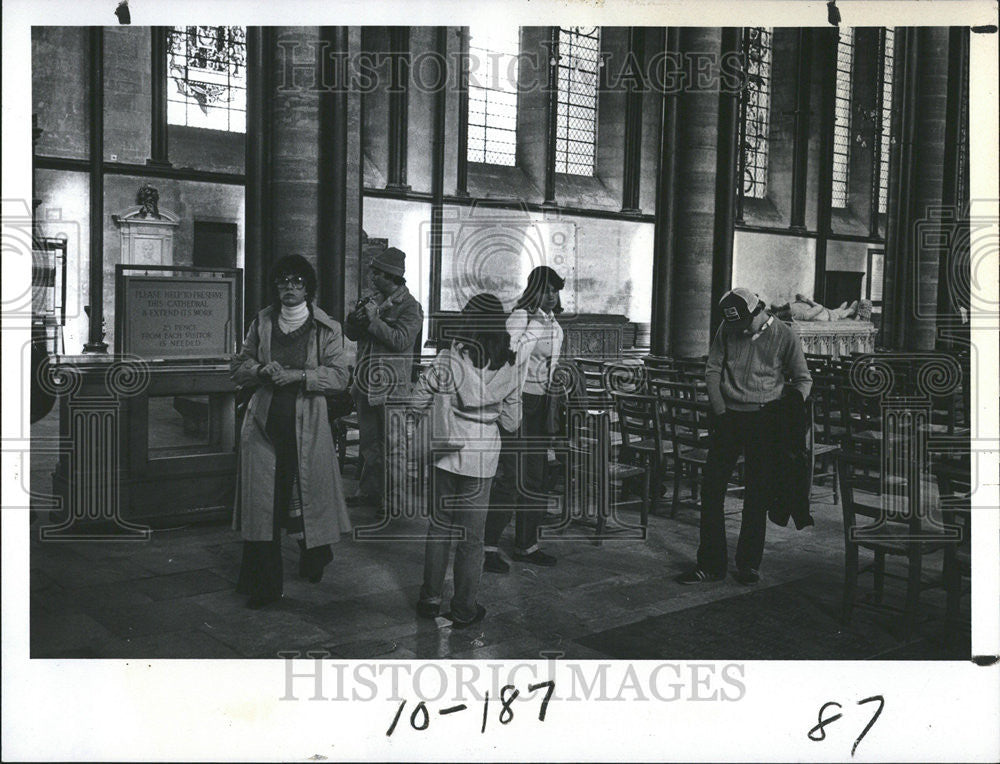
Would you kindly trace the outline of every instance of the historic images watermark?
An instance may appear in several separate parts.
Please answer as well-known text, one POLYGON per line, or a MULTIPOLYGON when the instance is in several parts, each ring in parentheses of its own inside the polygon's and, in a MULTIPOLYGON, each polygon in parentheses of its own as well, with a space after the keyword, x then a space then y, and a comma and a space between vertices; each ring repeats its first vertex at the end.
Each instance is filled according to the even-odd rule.
MULTIPOLYGON (((444 54, 433 50, 421 51, 411 56, 384 51, 345 52, 337 49, 328 41, 279 40, 275 87, 278 93, 310 92, 371 94, 377 92, 403 92, 404 87, 411 92, 434 93, 443 89, 496 88, 502 83, 515 81, 520 92, 554 92, 555 87, 548 71, 560 61, 557 46, 546 40, 540 41, 534 50, 522 50, 515 54, 487 52, 481 57, 462 50, 444 54)), ((601 93, 639 91, 667 94, 702 92, 740 93, 746 86, 742 52, 659 51, 641 61, 633 51, 614 52, 605 50, 598 53, 599 87, 601 93)))
POLYGON ((31 264, 29 280, 4 279, 3 314, 5 330, 23 330, 30 336, 18 355, 29 372, 27 387, 22 387, 17 432, 4 432, 3 449, 5 458, 19 459, 21 480, 30 473, 31 456, 54 455, 67 467, 67 475, 80 474, 81 480, 68 479, 63 494, 37 486, 22 489, 27 500, 26 504, 6 504, 4 508, 54 512, 58 522, 40 528, 43 540, 100 539, 104 540, 147 539, 150 529, 126 522, 121 515, 118 465, 122 457, 118 423, 122 399, 142 394, 149 385, 148 362, 135 356, 114 356, 98 370, 66 359, 62 332, 68 319, 79 318, 78 300, 69 301, 70 290, 83 288, 82 223, 64 216, 59 208, 40 208, 36 221, 26 200, 4 200, 1 220, 4 266, 31 264), (64 406, 71 437, 40 435, 32 431, 32 423, 55 406, 64 406), (100 393, 84 392, 84 374, 100 377, 100 393), (84 468, 83 461, 107 470, 104 477, 84 468))
MULTIPOLYGON (((284 701, 399 701, 409 699, 425 703, 450 702, 481 702, 488 697, 499 698, 504 686, 523 687, 550 682, 554 685, 549 701, 639 701, 672 702, 678 701, 739 702, 747 695, 746 667, 743 663, 687 662, 665 662, 652 665, 605 661, 569 662, 556 660, 562 653, 548 653, 546 662, 493 663, 453 661, 445 663, 367 662, 344 662, 329 660, 330 654, 322 651, 282 651, 277 654, 283 659, 284 673, 282 693, 277 697, 284 701)), ((522 702, 530 702, 529 694, 525 692, 522 702)))

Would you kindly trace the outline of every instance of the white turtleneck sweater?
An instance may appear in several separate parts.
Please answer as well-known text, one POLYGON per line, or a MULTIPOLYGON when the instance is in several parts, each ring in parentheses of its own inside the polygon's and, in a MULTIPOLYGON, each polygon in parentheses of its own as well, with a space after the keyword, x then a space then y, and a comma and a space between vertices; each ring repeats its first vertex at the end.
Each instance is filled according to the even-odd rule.
POLYGON ((309 315, 308 303, 304 301, 298 305, 293 307, 282 305, 280 314, 278 318, 278 326, 283 333, 287 334, 296 330, 305 322, 309 315))

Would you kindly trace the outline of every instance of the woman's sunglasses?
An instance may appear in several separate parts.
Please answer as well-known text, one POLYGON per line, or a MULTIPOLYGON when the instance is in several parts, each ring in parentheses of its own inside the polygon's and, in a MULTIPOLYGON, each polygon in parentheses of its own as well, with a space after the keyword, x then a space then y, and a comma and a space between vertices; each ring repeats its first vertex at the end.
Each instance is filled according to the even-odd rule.
POLYGON ((301 276, 288 276, 275 279, 275 285, 278 287, 300 288, 304 287, 305 281, 301 276))

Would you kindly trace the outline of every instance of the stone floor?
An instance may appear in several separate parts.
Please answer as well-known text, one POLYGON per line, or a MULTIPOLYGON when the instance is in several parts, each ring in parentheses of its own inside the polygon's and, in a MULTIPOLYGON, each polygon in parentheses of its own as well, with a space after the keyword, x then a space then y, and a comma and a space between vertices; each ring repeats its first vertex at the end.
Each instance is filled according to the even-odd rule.
MULTIPOLYGON (((513 563, 509 575, 483 574, 479 600, 489 609, 483 624, 465 631, 453 631, 446 619, 419 620, 413 612, 422 574, 424 520, 398 520, 392 529, 415 540, 343 538, 321 583, 311 584, 295 578, 298 550, 292 541, 284 542, 285 595, 282 601, 262 610, 249 610, 234 589, 241 552, 239 536, 222 523, 155 530, 148 542, 39 541, 39 529, 48 519, 39 513, 31 526, 31 657, 182 658, 273 658, 286 651, 322 651, 334 657, 393 659, 471 658, 524 659, 555 655, 573 659, 670 657, 677 659, 859 658, 938 659, 968 657, 968 633, 945 644, 942 593, 931 590, 922 595, 923 619, 908 642, 897 640, 899 615, 885 608, 859 607, 850 627, 839 624, 843 545, 839 507, 832 504, 814 504, 815 527, 801 531, 769 525, 761 584, 750 589, 730 580, 693 587, 679 586, 672 578, 692 563, 697 544, 697 508, 684 506, 675 518, 652 515, 646 541, 613 539, 598 545, 582 536, 593 530, 572 526, 544 547, 559 558, 553 569, 513 563)), ((727 524, 732 550, 739 525, 738 500, 729 499, 727 524)), ((370 508, 352 511, 355 527, 373 523, 370 508)), ((887 591, 886 602, 903 602, 899 588, 887 591)), ((927 576, 939 572, 940 559, 930 559, 927 576)), ((509 550, 510 530, 501 545, 509 550)))

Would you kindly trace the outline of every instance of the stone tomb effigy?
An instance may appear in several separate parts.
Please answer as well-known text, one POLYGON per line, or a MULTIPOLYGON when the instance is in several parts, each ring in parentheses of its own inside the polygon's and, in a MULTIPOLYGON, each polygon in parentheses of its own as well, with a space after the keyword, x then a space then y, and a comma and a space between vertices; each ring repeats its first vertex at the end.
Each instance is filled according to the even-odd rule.
POLYGON ((853 352, 869 353, 874 352, 877 328, 872 322, 849 319, 837 321, 817 321, 813 322, 794 321, 786 322, 799 337, 805 353, 830 356, 836 358, 848 356, 853 352))

